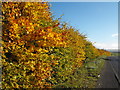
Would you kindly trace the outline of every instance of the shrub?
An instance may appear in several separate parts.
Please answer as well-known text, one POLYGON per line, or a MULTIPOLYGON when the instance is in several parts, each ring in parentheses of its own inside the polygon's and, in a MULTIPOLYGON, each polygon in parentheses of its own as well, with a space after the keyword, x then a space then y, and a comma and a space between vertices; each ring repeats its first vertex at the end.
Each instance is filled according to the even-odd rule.
POLYGON ((93 59, 91 58, 95 58, 99 55, 99 51, 101 55, 106 54, 104 55, 109 55, 110 53, 106 51, 102 50, 99 50, 93 46, 90 42, 85 39, 86 37, 73 28, 66 25, 67 24, 62 24, 57 20, 53 20, 52 15, 52 14, 49 9, 49 4, 45 2, 3 2, 2 5, 2 34, 3 32, 2 39, 2 43, 1 41, 3 51, 2 52, 2 83, 3 89, 10 88, 48 88, 53 86, 59 83, 66 82, 64 81, 68 80, 68 76, 73 75, 77 68, 81 67, 81 66, 86 59, 86 58, 93 59))

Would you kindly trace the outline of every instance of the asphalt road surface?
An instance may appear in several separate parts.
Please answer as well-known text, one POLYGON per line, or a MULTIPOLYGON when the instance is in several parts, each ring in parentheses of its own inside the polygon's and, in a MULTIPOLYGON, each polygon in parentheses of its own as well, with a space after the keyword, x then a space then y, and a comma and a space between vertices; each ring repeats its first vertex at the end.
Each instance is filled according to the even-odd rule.
POLYGON ((120 88, 120 57, 116 56, 109 56, 111 57, 107 57, 105 60, 107 61, 105 61, 105 65, 100 75, 101 76, 98 81, 97 83, 97 87, 95 88, 120 88))

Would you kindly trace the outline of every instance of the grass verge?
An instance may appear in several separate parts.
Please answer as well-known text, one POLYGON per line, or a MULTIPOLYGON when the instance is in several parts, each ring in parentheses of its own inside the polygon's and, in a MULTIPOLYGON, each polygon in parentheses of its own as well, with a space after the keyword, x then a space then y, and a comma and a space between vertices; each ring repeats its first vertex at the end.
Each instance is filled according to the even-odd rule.
POLYGON ((120 52, 113 52, 111 56, 120 56, 120 52))
POLYGON ((88 62, 84 63, 84 65, 80 68, 78 68, 74 74, 69 76, 69 78, 70 79, 66 80, 67 81, 58 85, 54 86, 54 88, 95 88, 97 81, 100 76, 100 73, 104 65, 105 60, 102 58, 105 58, 105 56, 101 56, 103 57, 100 57, 96 59, 90 61, 90 59, 88 62))

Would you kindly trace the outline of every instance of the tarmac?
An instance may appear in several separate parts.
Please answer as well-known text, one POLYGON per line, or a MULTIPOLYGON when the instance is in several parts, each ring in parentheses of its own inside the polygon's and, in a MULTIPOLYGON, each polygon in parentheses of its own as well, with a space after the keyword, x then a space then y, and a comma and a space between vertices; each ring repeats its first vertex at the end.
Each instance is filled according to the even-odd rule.
MULTIPOLYGON (((112 60, 116 61, 113 59, 113 56, 111 61, 110 59, 105 61, 105 64, 100 75, 100 79, 99 77, 96 88, 115 88, 113 89, 115 90, 115 89, 120 90, 120 84, 118 78, 115 76, 117 75, 114 70, 115 70, 115 68, 113 69, 112 65, 113 63, 112 60), (111 64, 111 63, 112 63, 112 64, 111 64)), ((116 67, 117 69, 119 68, 117 67, 116 67)), ((114 66, 116 66, 115 64, 114 66)))

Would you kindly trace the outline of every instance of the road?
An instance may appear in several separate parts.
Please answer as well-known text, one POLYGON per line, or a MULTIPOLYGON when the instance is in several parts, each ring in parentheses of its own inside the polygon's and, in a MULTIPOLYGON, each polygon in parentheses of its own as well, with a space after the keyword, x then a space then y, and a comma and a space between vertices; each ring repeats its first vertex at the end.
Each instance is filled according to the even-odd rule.
POLYGON ((110 63, 113 70, 118 81, 120 84, 120 69, 119 71, 120 67, 119 64, 120 66, 120 57, 114 56, 110 56, 112 57, 108 57, 107 59, 112 61, 108 62, 110 63))
POLYGON ((120 66, 120 57, 116 56, 109 56, 111 57, 107 57, 105 60, 107 61, 105 61, 105 65, 100 75, 101 76, 97 83, 97 87, 95 88, 120 88, 120 68, 119 70, 120 66))

